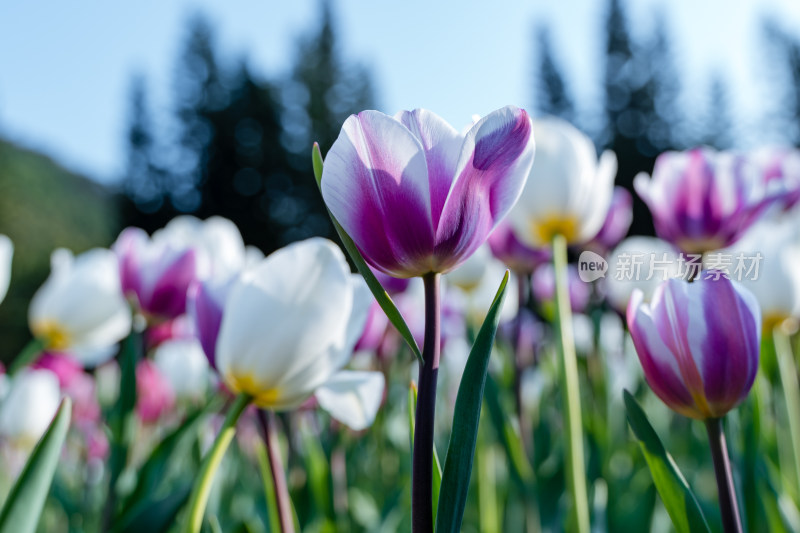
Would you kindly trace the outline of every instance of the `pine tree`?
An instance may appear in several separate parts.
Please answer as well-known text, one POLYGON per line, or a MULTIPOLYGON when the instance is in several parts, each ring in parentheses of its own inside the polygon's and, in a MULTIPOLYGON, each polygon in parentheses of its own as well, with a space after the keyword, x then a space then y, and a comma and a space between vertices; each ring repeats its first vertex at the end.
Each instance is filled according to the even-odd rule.
POLYGON ((287 119, 293 124, 289 132, 289 148, 295 152, 307 163, 311 145, 315 142, 319 143, 324 155, 338 136, 342 123, 351 114, 375 107, 374 87, 367 71, 362 65, 346 63, 342 58, 331 8, 329 1, 322 0, 320 7, 321 18, 318 30, 300 40, 291 81, 286 90, 287 119))
POLYGON ((721 74, 715 73, 712 77, 709 92, 709 107, 706 116, 706 132, 704 140, 704 144, 711 146, 719 150, 730 149, 733 145, 734 134, 733 129, 733 122, 730 114, 729 93, 728 88, 721 74))
POLYGON ((553 55, 549 30, 544 24, 537 28, 536 39, 538 62, 534 82, 536 98, 534 109, 537 116, 555 116, 574 123, 576 118, 573 102, 568 92, 563 78, 553 55))

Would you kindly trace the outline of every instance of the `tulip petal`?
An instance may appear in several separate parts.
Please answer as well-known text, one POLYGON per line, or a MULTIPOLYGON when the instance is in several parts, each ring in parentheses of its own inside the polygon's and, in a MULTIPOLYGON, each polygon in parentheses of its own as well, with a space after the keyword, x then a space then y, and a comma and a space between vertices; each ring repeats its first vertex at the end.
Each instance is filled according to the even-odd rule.
POLYGON ((155 314, 166 317, 175 317, 186 312, 186 294, 190 285, 197 278, 197 255, 195 249, 188 249, 181 254, 179 258, 174 261, 161 273, 152 289, 149 303, 145 306, 147 310, 155 314))
POLYGON ((643 293, 637 288, 632 295, 627 310, 627 323, 647 381, 657 396, 669 406, 687 416, 694 416, 694 401, 691 394, 684 385, 679 366, 661 336, 652 315, 651 307, 643 303, 643 293))
POLYGON ((391 117, 375 111, 364 111, 347 119, 338 138, 326 156, 321 184, 322 194, 329 209, 358 247, 364 257, 373 266, 391 275, 406 277, 424 273, 419 271, 419 260, 430 256, 433 249, 433 228, 428 174, 424 151, 420 142, 403 124, 391 117))
POLYGON ((469 130, 463 144, 454 180, 436 227, 436 246, 435 253, 441 264, 436 270, 443 273, 476 250, 485 240, 491 231, 508 212, 520 196, 533 163, 534 147, 531 121, 525 111, 511 106, 507 106, 488 115, 479 121, 469 130))
POLYGON ((340 371, 316 391, 315 396, 321 407, 337 420, 353 430, 358 431, 365 429, 371 425, 382 402, 385 385, 385 380, 383 374, 379 372, 357 371, 340 371))
POLYGON ((751 388, 758 369, 758 359, 750 354, 759 354, 761 325, 759 307, 753 295, 724 276, 717 279, 704 279, 696 281, 703 293, 698 299, 701 307, 706 328, 705 335, 701 345, 692 348, 706 354, 714 354, 716 357, 705 357, 701 368, 703 379, 705 394, 713 410, 716 405, 719 409, 715 414, 722 415, 736 405, 751 388))
POLYGON ((401 111, 395 117, 421 142, 425 155, 427 166, 430 192, 432 220, 438 220, 440 216, 453 181, 460 154, 460 150, 464 137, 443 119, 434 113, 424 109, 416 109, 412 111, 401 111))

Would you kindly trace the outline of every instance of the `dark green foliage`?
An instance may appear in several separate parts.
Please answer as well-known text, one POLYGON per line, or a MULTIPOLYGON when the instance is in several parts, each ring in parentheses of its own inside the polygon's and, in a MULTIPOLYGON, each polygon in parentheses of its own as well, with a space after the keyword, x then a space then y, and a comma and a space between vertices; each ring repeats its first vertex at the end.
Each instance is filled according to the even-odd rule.
POLYGON ((113 196, 103 187, 68 171, 47 157, 0 140, 0 234, 7 234, 15 244, 11 283, 8 294, 0 306, 0 361, 7 363, 31 340, 27 325, 27 310, 30 299, 49 273, 49 258, 54 248, 63 247, 78 253, 97 246, 109 246, 120 229, 113 196))
POLYGON ((371 82, 363 67, 349 65, 339 53, 331 8, 324 2, 318 28, 299 42, 296 63, 288 80, 263 81, 254 75, 244 59, 231 66, 220 60, 210 23, 200 16, 190 20, 188 37, 175 74, 175 112, 179 134, 171 139, 154 137, 140 82, 134 87, 129 138, 129 164, 126 178, 127 210, 126 223, 153 231, 178 214, 189 213, 202 218, 217 215, 231 219, 239 227, 246 242, 269 252, 293 241, 316 235, 331 237, 335 234, 313 180, 308 151, 316 140, 327 152, 347 115, 373 105, 371 82))

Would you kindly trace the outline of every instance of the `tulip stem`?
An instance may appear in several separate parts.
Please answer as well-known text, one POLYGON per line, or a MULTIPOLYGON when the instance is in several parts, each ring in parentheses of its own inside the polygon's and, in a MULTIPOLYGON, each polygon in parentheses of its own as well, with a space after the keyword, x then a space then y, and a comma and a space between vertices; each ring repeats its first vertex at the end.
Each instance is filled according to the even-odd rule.
POLYGON ((779 368, 779 372, 787 411, 791 445, 793 452, 796 482, 796 494, 800 497, 800 387, 798 383, 798 372, 795 363, 789 338, 779 325, 774 331, 774 341, 775 353, 779 368))
POLYGON ((182 530, 186 533, 200 533, 202 526, 203 520, 215 473, 219 466, 229 445, 235 434, 236 424, 242 413, 252 399, 249 395, 242 393, 237 396, 228 411, 221 427, 218 435, 211 448, 204 458, 190 496, 185 526, 182 530))
POLYGON ((436 273, 430 273, 423 276, 425 292, 425 328, 423 350, 423 363, 420 367, 415 422, 412 464, 412 533, 432 533, 434 529, 433 516, 432 478, 434 435, 435 402, 440 352, 440 297, 439 293, 440 275, 436 273))
POLYGON ((275 424, 274 412, 259 410, 257 416, 263 432, 263 436, 268 458, 281 533, 294 533, 295 529, 292 508, 281 457, 275 424))
POLYGON ((720 418, 711 418, 705 420, 717 482, 719 497, 719 503, 724 533, 741 533, 742 529, 732 472, 726 441, 720 418))
POLYGON ((527 284, 528 276, 522 272, 515 272, 518 284, 518 309, 515 323, 514 340, 514 386, 515 402, 523 447, 529 454, 533 452, 532 436, 532 432, 528 418, 525 416, 522 398, 522 376, 524 364, 525 347, 523 346, 524 336, 523 331, 524 309, 527 304, 528 286, 527 284))
POLYGON ((556 312, 560 353, 561 357, 560 372, 561 390, 565 420, 565 433, 567 445, 566 454, 566 463, 567 483, 572 499, 572 522, 577 533, 588 533, 590 529, 589 510, 585 474, 581 407, 580 400, 580 387, 573 335, 572 316, 567 281, 567 241, 562 235, 556 235, 553 241, 553 256, 556 290, 556 312))
POLYGON ((10 365, 7 372, 9 376, 14 374, 23 368, 36 361, 39 357, 44 349, 45 345, 41 339, 34 338, 27 344, 10 365))

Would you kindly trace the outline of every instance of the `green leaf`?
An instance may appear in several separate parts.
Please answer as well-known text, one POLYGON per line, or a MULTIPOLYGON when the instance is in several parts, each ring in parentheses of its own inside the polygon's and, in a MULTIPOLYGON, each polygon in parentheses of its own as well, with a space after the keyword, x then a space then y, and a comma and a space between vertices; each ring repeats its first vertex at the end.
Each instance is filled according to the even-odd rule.
POLYGON ((534 481, 534 472, 526 454, 518 429, 512 423, 506 411, 500 403, 500 391, 496 382, 491 376, 487 376, 486 389, 486 404, 489 410, 490 419, 501 442, 511 465, 515 480, 522 490, 527 490, 527 485, 534 481))
POLYGON ((61 451, 69 426, 71 415, 71 399, 64 398, 52 422, 30 455, 22 472, 10 492, 0 513, 0 533, 35 533, 60 457, 61 451))
MULTIPOLYGON (((154 492, 156 492, 167 471, 170 460, 179 444, 184 437, 192 433, 204 416, 211 412, 215 412, 221 407, 222 397, 218 395, 201 408, 195 410, 186 417, 183 422, 179 425, 159 443, 142 466, 138 468, 138 475, 136 487, 131 494, 127 497, 120 513, 121 516, 126 514, 140 502, 149 499, 154 492)), ((124 516, 121 520, 125 520, 124 516)))
POLYGON ((671 456, 666 451, 643 411, 631 394, 626 390, 624 396, 628 422, 638 441, 650 470, 655 486, 670 517, 675 528, 679 533, 710 532, 709 527, 697 500, 671 456))
POLYGON ((457 395, 453 419, 453 423, 443 475, 436 524, 436 533, 460 532, 475 452, 483 396, 489 362, 509 275, 507 270, 485 320, 481 327, 466 364, 457 395))
MULTIPOLYGON (((391 298, 382 286, 366 263, 355 244, 335 218, 332 213, 328 210, 330 218, 345 248, 359 272, 363 277, 379 305, 418 359, 422 365, 423 361, 422 354, 408 326, 391 298)), ((312 163, 317 183, 321 191, 321 184, 323 165, 323 159, 318 144, 314 143, 312 151, 312 163)))
MULTIPOLYGON (((442 467, 434 442, 433 453, 434 467, 432 478, 432 515, 435 524, 438 509, 438 504, 440 497, 442 478, 442 467)), ((410 450, 413 450, 414 437, 415 431, 415 417, 417 402, 417 395, 418 391, 415 383, 412 381, 409 388, 408 404, 409 410, 410 444, 410 450)))
POLYGON ((192 489, 192 483, 187 483, 174 490, 170 491, 166 496, 155 498, 151 495, 137 502, 120 520, 114 531, 121 533, 136 533, 140 532, 155 533, 165 533, 174 524, 177 514, 187 501, 192 489))

